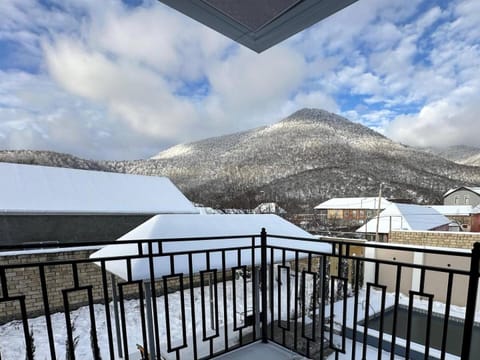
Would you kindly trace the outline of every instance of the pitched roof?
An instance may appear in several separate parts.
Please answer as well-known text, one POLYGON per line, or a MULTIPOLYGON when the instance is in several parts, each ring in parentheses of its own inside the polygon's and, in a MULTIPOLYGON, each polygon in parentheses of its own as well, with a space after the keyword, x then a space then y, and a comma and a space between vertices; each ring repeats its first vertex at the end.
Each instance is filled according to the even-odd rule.
MULTIPOLYGON (((316 239, 312 235, 293 224, 276 215, 266 214, 247 214, 238 215, 157 215, 118 239, 118 244, 108 245, 89 256, 92 258, 133 255, 138 255, 138 244, 122 244, 122 240, 146 240, 173 239, 167 240, 161 245, 164 253, 175 252, 202 251, 210 249, 226 248, 232 251, 225 251, 225 268, 237 267, 238 247, 248 247, 241 252, 242 264, 248 265, 252 264, 251 252, 249 248, 252 244, 251 235, 260 235, 261 229, 265 228, 268 234, 311 239, 316 239), (215 240, 208 237, 226 237, 228 239, 215 240), (246 237, 230 239, 227 237, 244 236, 246 237), (192 240, 192 238, 207 238, 200 240, 192 240)), ((311 250, 328 252, 332 249, 329 244, 318 241, 309 241, 272 238, 268 238, 268 245, 279 246, 304 250, 311 250)), ((132 259, 131 267, 133 279, 149 279, 149 258, 132 259)), ((169 262, 163 257, 154 257, 155 277, 170 274, 171 270, 169 262)), ((127 272, 125 261, 107 261, 107 269, 126 280, 127 272)), ((189 267, 186 255, 178 255, 175 260, 175 272, 180 273, 189 273, 189 267)), ((193 255, 193 272, 206 269, 206 254, 202 252, 193 255)), ((210 268, 221 268, 223 264, 218 252, 212 252, 210 263, 210 268)), ((294 252, 286 251, 286 260, 294 260, 294 252)), ((260 258, 259 248, 255 252, 255 263, 259 264, 260 258)), ((154 242, 152 250, 156 255, 158 251, 157 242, 154 242)), ((276 261, 282 261, 282 255, 280 251, 275 256, 276 261)), ((148 245, 143 242, 143 253, 148 254, 148 245)), ((257 246, 260 240, 257 236, 257 246)))
POLYGON ((467 216, 471 214, 472 210, 472 205, 436 205, 432 206, 429 206, 433 209, 437 211, 441 214, 447 216, 467 216))
POLYGON ((185 213, 199 213, 193 205, 168 178, 122 174, 105 172, 7 163, 0 163, 0 213, 16 214, 134 214, 185 213))
POLYGON ((237 42, 257 52, 261 52, 333 14, 358 0, 270 0, 248 0, 236 1, 214 0, 159 0, 163 3, 217 31, 237 42))
MULTIPOLYGON (((326 201, 316 206, 314 209, 370 209, 368 210, 378 209, 378 197, 353 197, 351 198, 333 198, 326 201)), ((392 203, 385 198, 381 198, 380 206, 383 210, 392 203)))
MULTIPOLYGON (((380 213, 379 226, 378 232, 385 234, 395 230, 412 230, 423 231, 432 230, 441 226, 449 224, 451 221, 443 215, 431 207, 411 204, 397 204, 393 203, 380 213)), ((375 233, 377 226, 377 218, 375 217, 355 231, 360 232, 375 233)))
POLYGON ((443 196, 444 197, 445 197, 458 190, 463 189, 469 190, 479 195, 480 195, 480 187, 471 187, 461 186, 463 187, 459 187, 448 190, 443 196))

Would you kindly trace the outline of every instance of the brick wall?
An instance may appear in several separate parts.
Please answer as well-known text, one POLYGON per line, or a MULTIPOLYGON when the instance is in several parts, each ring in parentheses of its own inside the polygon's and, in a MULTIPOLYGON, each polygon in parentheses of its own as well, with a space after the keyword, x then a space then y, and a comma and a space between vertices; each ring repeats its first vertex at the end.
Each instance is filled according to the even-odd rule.
MULTIPOLYGON (((24 295, 28 317, 34 317, 44 314, 44 307, 39 266, 27 267, 28 266, 5 270, 9 297, 20 296, 24 295)), ((74 287, 72 264, 66 265, 45 265, 44 269, 47 288, 50 313, 64 311, 63 296, 62 290, 74 287)), ((45 253, 31 253, 27 254, 17 253, 13 255, 0 255, 0 265, 34 264, 44 262, 59 262, 63 261, 87 259, 94 250, 78 250, 76 251, 60 251, 45 253)), ((95 303, 104 303, 104 298, 101 268, 93 263, 78 263, 78 278, 79 286, 92 286, 93 299, 95 303)), ((15 319, 21 319, 19 301, 9 301, 0 303, 0 324, 15 319)), ((70 308, 74 309, 87 304, 87 290, 71 292, 68 297, 70 308)), ((138 287, 130 285, 124 288, 125 298, 133 298, 138 296, 138 287)), ((107 280, 108 300, 112 300, 111 287, 111 274, 107 272, 107 280)), ((156 285, 157 296, 163 294, 163 280, 157 280, 156 285)), ((175 290, 179 279, 169 282, 169 291, 175 290)), ((198 275, 194 277, 194 285, 199 287, 200 280, 198 275)), ((220 270, 217 274, 218 281, 222 281, 222 274, 220 270)), ((188 276, 184 281, 184 285, 189 286, 188 276)), ((227 278, 231 278, 231 272, 227 271, 227 278)), ((4 296, 0 287, 0 299, 4 296)), ((124 280, 116 277, 116 281, 123 282, 124 280)))
MULTIPOLYGON (((42 292, 40 270, 38 266, 32 267, 31 266, 5 269, 8 288, 9 297, 24 295, 28 317, 37 316, 44 313, 43 297, 42 292)), ((74 287, 72 265, 46 265, 44 270, 47 287, 49 305, 51 313, 63 309, 63 297, 62 290, 74 287)), ((94 250, 84 250, 80 251, 71 251, 27 254, 5 255, 0 256, 0 265, 32 264, 44 262, 86 259, 94 250)), ((103 288, 101 272, 98 266, 92 263, 80 263, 78 267, 78 274, 79 286, 93 285, 93 298, 97 302, 103 299, 103 288)), ((0 302, 0 323, 19 317, 19 302, 0 302)), ((69 301, 74 308, 86 303, 87 299, 86 291, 77 291, 69 294, 69 301)), ((109 275, 108 277, 108 287, 111 287, 109 275)))
POLYGON ((390 243, 394 243, 416 245, 424 246, 445 247, 467 249, 472 249, 474 242, 480 242, 480 233, 460 232, 434 231, 393 231, 389 240, 390 243))

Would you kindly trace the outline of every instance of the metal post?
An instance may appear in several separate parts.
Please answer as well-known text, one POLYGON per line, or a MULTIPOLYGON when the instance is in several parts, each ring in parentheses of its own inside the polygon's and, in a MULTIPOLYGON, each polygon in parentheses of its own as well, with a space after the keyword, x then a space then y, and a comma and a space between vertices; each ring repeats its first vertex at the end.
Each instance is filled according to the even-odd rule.
POLYGON ((150 282, 144 282, 144 286, 146 303, 147 327, 148 335, 149 359, 156 359, 155 352, 155 340, 153 327, 152 304, 152 300, 156 302, 156 299, 152 299, 151 285, 150 282))
POLYGON ((377 219, 376 230, 376 234, 375 241, 378 242, 379 242, 379 226, 381 207, 382 189, 383 183, 380 183, 380 187, 378 200, 377 219))
MULTIPOLYGON (((112 295, 113 302, 114 308, 114 315, 116 331, 117 345, 118 356, 121 358, 123 357, 122 342, 119 314, 118 303, 118 297, 116 289, 116 280, 115 276, 111 273, 112 295)), ((105 305, 108 306, 108 304, 105 305)))
POLYGON ((265 228, 262 228, 261 235, 261 284, 262 300, 262 304, 261 308, 262 310, 261 314, 262 320, 262 342, 266 343, 268 342, 267 311, 267 234, 265 228))
POLYGON ((255 331, 255 341, 260 331, 260 284, 259 286, 260 281, 260 277, 259 275, 260 271, 259 267, 255 266, 252 268, 252 272, 254 272, 254 275, 252 277, 253 283, 252 281, 253 290, 254 294, 255 294, 253 306, 253 312, 255 331))
POLYGON ((213 283, 212 279, 213 275, 214 274, 210 272, 209 275, 208 279, 209 293, 209 297, 210 317, 210 328, 215 331, 215 320, 214 307, 214 303, 216 300, 215 298, 214 300, 213 283))
POLYGON ((480 243, 476 242, 472 250, 471 264, 470 269, 468 290, 464 328, 461 360, 466 360, 470 359, 470 355, 473 329, 475 316, 476 305, 478 286, 480 262, 480 243))

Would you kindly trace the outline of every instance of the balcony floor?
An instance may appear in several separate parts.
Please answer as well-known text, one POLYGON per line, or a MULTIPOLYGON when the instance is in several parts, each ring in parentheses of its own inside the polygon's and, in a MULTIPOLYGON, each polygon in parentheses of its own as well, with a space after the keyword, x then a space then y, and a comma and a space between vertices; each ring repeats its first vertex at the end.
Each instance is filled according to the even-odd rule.
POLYGON ((257 342, 238 349, 226 354, 224 354, 214 358, 216 360, 238 360, 251 359, 274 360, 296 360, 307 359, 302 356, 280 346, 276 344, 272 343, 267 343, 257 342))

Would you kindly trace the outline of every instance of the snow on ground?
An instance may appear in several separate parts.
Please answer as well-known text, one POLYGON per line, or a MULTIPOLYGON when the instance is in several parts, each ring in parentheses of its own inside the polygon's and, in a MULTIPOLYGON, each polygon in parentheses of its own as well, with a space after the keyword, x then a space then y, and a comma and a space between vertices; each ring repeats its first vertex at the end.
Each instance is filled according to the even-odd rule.
MULTIPOLYGON (((5 360, 25 359, 25 348, 22 324, 19 320, 0 326, 0 357, 5 360)), ((75 350, 78 359, 91 359, 90 322, 88 306, 71 312, 71 321, 74 328, 74 338, 78 341, 75 350)), ((126 300, 125 307, 129 353, 136 353, 136 344, 143 344, 141 328, 140 306, 138 300, 126 300)), ((48 338, 46 329, 45 316, 29 319, 29 327, 34 339, 35 359, 50 359, 48 338)), ((180 306, 180 292, 168 294, 173 346, 182 342, 182 325, 180 306)), ((64 313, 54 313, 52 319, 57 359, 65 359, 67 331, 64 313)), ((108 339, 104 305, 96 304, 94 308, 98 340, 102 359, 109 359, 108 339)), ((199 357, 208 355, 210 350, 208 341, 202 341, 201 288, 194 288, 194 298, 196 319, 194 328, 197 334, 197 345, 199 357)), ((166 354, 165 297, 157 297, 158 318, 162 355, 167 359, 175 359, 175 353, 166 354)), ((233 316, 233 299, 232 281, 226 283, 227 295, 227 327, 229 346, 238 343, 238 333, 232 330, 233 316)), ((218 291, 219 331, 221 336, 213 341, 214 351, 224 349, 223 283, 218 283, 218 291)), ((187 343, 192 344, 192 330, 190 292, 185 290, 185 301, 187 343)), ((368 314, 373 315, 380 311, 380 292, 372 290, 368 314)), ((358 310, 358 321, 363 320, 365 312, 365 288, 359 292, 358 310)), ((354 312, 354 297, 348 297, 347 302, 347 326, 352 328, 354 312)), ((335 325, 342 324, 342 300, 334 303, 335 325)), ((237 287, 237 312, 243 314, 243 290, 237 287)), ((451 316, 464 318, 464 308, 451 306, 451 316)), ((282 277, 282 309, 286 309, 286 279, 282 277)), ((192 346, 181 350, 181 359, 192 359, 192 346)), ((445 311, 445 305, 434 301, 433 311, 442 315, 445 311)), ((252 308, 251 283, 247 284, 247 310, 252 308)), ((427 309, 427 300, 415 299, 415 308, 427 309)), ((388 293, 386 297, 386 309, 394 304, 394 294, 388 293)), ((377 349, 369 346, 367 359, 376 357, 377 349)), ((347 339, 347 355, 340 354, 340 359, 347 358, 351 350, 351 341, 347 339)), ((399 303, 408 306, 408 297, 401 295, 399 303)), ((313 284, 305 283, 307 295, 312 292, 313 284)), ((205 288, 205 304, 209 303, 208 288, 205 288)), ((276 313, 278 296, 275 289, 274 306, 276 313)), ((293 310, 295 293, 291 291, 291 306, 293 310)), ((115 327, 112 332, 115 350, 116 348, 115 327)), ((357 353, 361 354, 362 344, 357 343, 357 353)), ((411 348, 421 351, 423 347, 415 345, 411 348)), ((330 315, 330 307, 326 306, 326 316, 330 315)), ((295 289, 293 276, 291 280, 291 289, 295 289)), ((110 309, 113 322, 113 306, 111 302, 110 309)), ((369 329, 369 334, 375 334, 374 330, 369 329)), ((282 314, 282 319, 286 319, 286 314, 282 314)), ((238 280, 237 286, 244 283, 238 280)), ((209 320, 207 304, 207 322, 209 320)), ((385 358, 390 354, 384 352, 385 358)), ((477 312, 476 321, 480 318, 477 312)), ((403 341, 398 338, 398 344, 403 341)), ((389 337, 386 333, 385 340, 389 337)), ((119 358, 118 353, 114 358, 119 358)), ((237 319, 241 319, 237 314, 237 319)))
MULTIPOLYGON (((18 321, 12 321, 0 327, 0 349, 1 359, 7 360, 12 359, 25 358, 25 347, 22 323, 18 321)), ((75 351, 78 359, 88 359, 92 358, 90 335, 90 320, 88 307, 82 307, 77 310, 71 312, 71 323, 74 328, 73 335, 78 341, 75 351)), ((127 328, 127 334, 129 353, 136 353, 136 344, 143 344, 141 326, 140 305, 138 300, 126 300, 125 309, 127 328)), ((45 316, 29 319, 29 329, 33 335, 35 350, 35 359, 49 359, 50 355, 45 316)), ((171 328, 172 346, 178 345, 182 339, 182 326, 180 306, 180 292, 169 293, 169 311, 171 328)), ((95 304, 94 309, 98 340, 102 359, 109 359, 108 338, 104 304, 95 304)), ((52 317, 56 354, 59 359, 65 358, 67 335, 65 317, 63 313, 54 313, 52 317)), ((199 354, 209 354, 209 343, 201 340, 202 323, 201 310, 201 288, 195 288, 194 292, 196 317, 195 328, 200 335, 197 338, 199 354)), ((160 326, 160 335, 162 354, 166 349, 165 304, 163 296, 157 298, 158 319, 160 326)), ((190 291, 185 290, 185 305, 187 336, 192 337, 190 291)), ((223 329, 224 318, 223 313, 223 302, 219 301, 219 327, 223 329)), ((228 314, 228 322, 233 323, 233 305, 229 301, 228 314)), ((232 282, 227 282, 227 297, 232 300, 232 282)), ((219 299, 223 299, 223 286, 219 282, 218 291, 219 299)), ((240 298, 237 302, 237 311, 242 311, 243 303, 240 298)), ((230 329, 229 335, 231 341, 238 341, 233 333, 233 329, 230 329)), ((214 340, 215 349, 221 349, 224 344, 214 340)), ((113 304, 110 302, 110 310, 113 322, 113 304)), ((116 350, 116 339, 115 330, 113 330, 114 345, 116 350)), ((183 358, 189 358, 186 353, 190 350, 181 350, 185 354, 183 358)), ((208 297, 208 289, 205 296, 208 297)))

